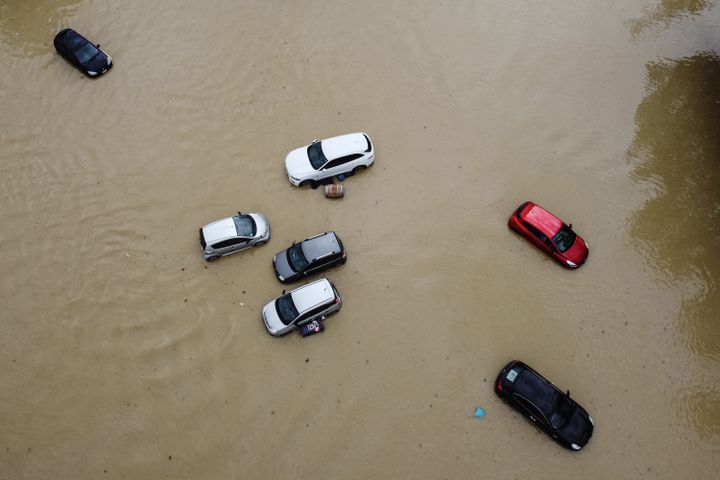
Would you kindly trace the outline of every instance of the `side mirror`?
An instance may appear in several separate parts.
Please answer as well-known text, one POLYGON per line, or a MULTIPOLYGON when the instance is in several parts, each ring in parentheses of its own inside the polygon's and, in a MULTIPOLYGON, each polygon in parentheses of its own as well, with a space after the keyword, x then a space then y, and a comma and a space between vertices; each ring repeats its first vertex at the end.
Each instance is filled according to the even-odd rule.
POLYGON ((96 47, 99 49, 100 48, 100 44, 96 44, 96 47))
POLYGON ((568 390, 567 389, 566 393, 569 398, 570 396, 570 391, 568 390))
POLYGON ((284 288, 282 291, 283 296, 284 295, 286 294, 286 290, 284 288))
POLYGON ((293 240, 292 245, 295 245, 296 243, 296 241, 294 241, 293 240))
POLYGON ((573 226, 571 222, 568 226, 568 227, 571 231, 573 226))
POLYGON ((242 215, 242 212, 240 211, 238 211, 238 215, 242 215))
POLYGON ((317 139, 314 139, 312 142, 312 144, 315 144, 319 142, 321 140, 317 139))

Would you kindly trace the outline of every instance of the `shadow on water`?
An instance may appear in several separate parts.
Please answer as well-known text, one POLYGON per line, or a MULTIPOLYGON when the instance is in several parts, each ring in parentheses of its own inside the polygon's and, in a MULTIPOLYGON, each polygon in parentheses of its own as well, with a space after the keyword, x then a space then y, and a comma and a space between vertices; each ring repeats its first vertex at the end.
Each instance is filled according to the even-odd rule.
MULTIPOLYGON (((720 360, 720 324, 717 319, 720 308, 720 57, 713 54, 700 54, 678 60, 650 63, 647 67, 648 84, 646 96, 636 111, 636 137, 628 153, 637 165, 634 174, 645 184, 654 186, 656 193, 631 220, 630 234, 668 283, 689 288, 675 322, 682 340, 691 351, 714 363, 720 360)), ((697 396, 690 388, 681 402, 684 413, 702 435, 720 435, 720 392, 713 390, 697 390, 697 396)))
POLYGON ((55 34, 66 25, 65 18, 73 13, 79 5, 82 0, 6 0, 0 3, 0 48, 7 50, 9 54, 20 56, 33 56, 47 53, 52 50, 52 42, 55 34))
POLYGON ((708 8, 714 5, 714 0, 660 0, 655 7, 648 10, 646 14, 641 17, 630 22, 630 30, 634 38, 645 30, 655 25, 667 26, 674 21, 690 16, 698 15, 708 8))

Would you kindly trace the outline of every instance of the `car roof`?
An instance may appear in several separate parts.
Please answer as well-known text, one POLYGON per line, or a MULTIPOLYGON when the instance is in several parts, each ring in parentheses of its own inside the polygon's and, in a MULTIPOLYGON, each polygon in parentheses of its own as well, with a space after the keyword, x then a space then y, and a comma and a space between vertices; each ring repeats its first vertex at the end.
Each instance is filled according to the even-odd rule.
POLYGON ((536 372, 528 367, 525 367, 513 383, 513 388, 514 392, 529 400, 547 416, 551 414, 559 393, 551 384, 536 372))
POLYGON ((524 216, 525 221, 537 228, 546 235, 550 237, 554 236, 560 229, 563 224, 563 222, 552 214, 538 205, 533 205, 532 207, 524 216))
POLYGON ((61 39, 62 43, 70 49, 74 50, 84 44, 90 42, 81 35, 75 31, 71 29, 65 29, 57 34, 57 38, 61 39))
POLYGON ((332 286, 326 278, 321 279, 302 286, 290 292, 295 306, 299 313, 304 312, 320 304, 331 301, 335 296, 332 286))
POLYGON ((322 150, 326 157, 330 160, 338 158, 349 154, 358 153, 364 153, 369 146, 364 134, 360 132, 338 136, 322 140, 322 150))
POLYGON ((310 261, 323 255, 330 253, 339 253, 341 249, 337 238, 334 232, 328 232, 312 237, 302 242, 302 248, 304 256, 310 261))
POLYGON ((214 222, 204 226, 203 231, 207 243, 213 243, 220 240, 232 237, 237 237, 237 231, 232 217, 228 217, 214 222))

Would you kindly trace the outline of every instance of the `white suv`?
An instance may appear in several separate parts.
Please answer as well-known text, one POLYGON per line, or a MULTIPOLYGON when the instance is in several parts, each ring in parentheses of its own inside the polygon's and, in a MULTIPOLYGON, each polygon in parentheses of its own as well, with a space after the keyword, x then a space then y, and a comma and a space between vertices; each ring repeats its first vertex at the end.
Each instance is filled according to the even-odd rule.
POLYGON ((284 335, 299 327, 316 320, 323 320, 327 315, 339 311, 342 305, 341 297, 332 283, 325 278, 316 281, 302 286, 286 294, 283 290, 283 295, 265 305, 262 312, 263 321, 269 333, 274 336, 284 335))
POLYGON ((372 143, 366 134, 361 132, 338 136, 319 141, 315 140, 312 144, 290 151, 285 160, 286 173, 292 185, 301 186, 308 184, 315 188, 324 180, 341 174, 351 175, 370 166, 374 162, 375 154, 372 143))

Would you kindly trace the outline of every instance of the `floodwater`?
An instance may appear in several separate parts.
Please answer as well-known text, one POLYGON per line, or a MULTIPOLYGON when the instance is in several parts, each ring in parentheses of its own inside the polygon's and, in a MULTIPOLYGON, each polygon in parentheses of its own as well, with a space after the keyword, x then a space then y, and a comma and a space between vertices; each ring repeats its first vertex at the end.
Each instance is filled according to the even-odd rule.
POLYGON ((358 2, 180 1, 1 0, 0 15, 0 479, 235 479, 716 478, 720 457, 720 5, 700 0, 358 2), (320 336, 270 338, 259 319, 262 305, 282 292, 271 268, 271 257, 291 242, 332 228, 348 247, 348 264, 327 274, 344 297, 344 305, 320 336), (515 357, 531 364, 584 405, 596 420, 595 436, 585 450, 575 455, 556 445, 495 397, 491 385, 500 367, 515 357), (345 180, 346 198, 328 201, 318 190, 292 188, 283 171, 284 154, 310 140, 359 130, 369 132, 377 146, 377 162, 370 170, 345 180), (588 263, 576 271, 565 270, 506 229, 506 219, 518 204, 531 198, 573 224, 592 246, 588 263), (201 257, 196 228, 238 210, 263 212, 272 224, 272 241, 262 247, 207 264, 201 257), (53 52, 52 35, 68 25, 82 32, 114 56, 115 68, 99 80, 86 79, 53 52), (485 419, 472 418, 477 405, 488 411, 485 419))

